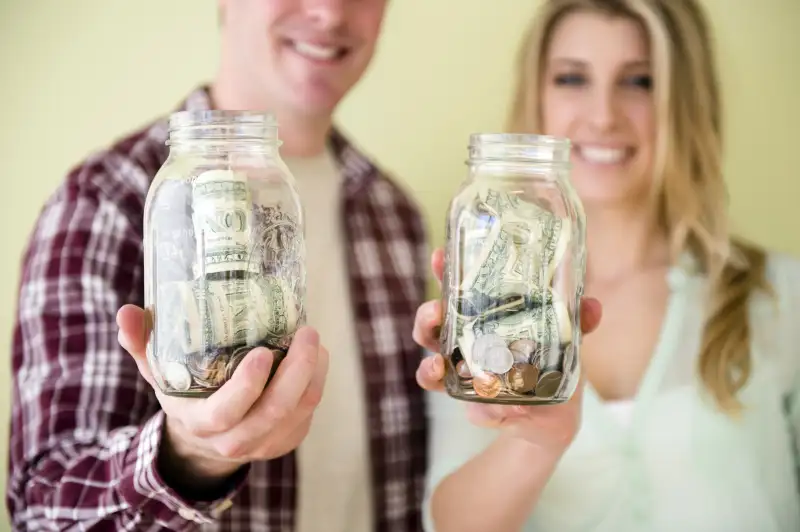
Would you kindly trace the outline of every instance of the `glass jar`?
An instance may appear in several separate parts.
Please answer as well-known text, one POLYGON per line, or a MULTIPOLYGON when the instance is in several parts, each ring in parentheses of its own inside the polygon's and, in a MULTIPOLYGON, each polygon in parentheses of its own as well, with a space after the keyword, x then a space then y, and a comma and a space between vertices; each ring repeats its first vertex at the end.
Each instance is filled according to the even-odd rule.
POLYGON ((475 134, 470 137, 468 175, 450 203, 447 220, 443 284, 443 325, 440 339, 446 368, 445 386, 449 396, 468 401, 518 405, 563 403, 573 395, 579 378, 580 308, 585 272, 585 214, 569 179, 570 142, 566 139, 526 134, 475 134))
POLYGON ((295 330, 305 322, 305 249, 303 212, 292 174, 280 156, 276 120, 269 113, 216 111, 181 111, 169 117, 169 156, 155 176, 146 199, 144 221, 144 257, 145 305, 152 328, 147 345, 147 359, 158 386, 166 395, 200 397, 209 396, 230 379, 239 362, 257 345, 272 349, 275 356, 273 375, 289 346, 295 330))

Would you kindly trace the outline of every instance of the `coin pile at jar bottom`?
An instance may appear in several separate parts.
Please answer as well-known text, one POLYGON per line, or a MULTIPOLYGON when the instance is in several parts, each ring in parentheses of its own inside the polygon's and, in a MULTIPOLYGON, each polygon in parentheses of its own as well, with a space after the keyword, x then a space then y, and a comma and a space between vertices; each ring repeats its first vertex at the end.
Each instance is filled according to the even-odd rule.
POLYGON ((304 245, 301 228, 291 214, 283 210, 280 203, 256 198, 258 187, 251 189, 246 173, 227 170, 207 170, 190 182, 168 182, 154 208, 155 259, 154 270, 156 302, 153 306, 155 322, 151 360, 166 394, 199 397, 211 395, 228 381, 243 358, 255 347, 265 346, 274 352, 273 373, 284 356, 295 331, 305 318, 302 302, 303 287, 297 283, 303 276, 304 245))
POLYGON ((446 366, 449 373, 448 377, 455 386, 455 395, 461 395, 465 397, 475 396, 486 399, 507 399, 510 404, 521 398, 526 398, 526 402, 536 403, 536 399, 548 400, 555 397, 562 383, 564 373, 562 367, 544 368, 542 362, 548 358, 552 359, 567 360, 571 358, 571 344, 559 346, 561 353, 557 356, 545 357, 532 340, 522 339, 510 342, 507 347, 510 364, 502 364, 493 371, 485 368, 473 375, 458 348, 448 357, 446 366))
POLYGON ((170 395, 180 396, 203 397, 210 396, 230 379, 238 366, 250 351, 258 347, 264 347, 271 350, 274 358, 267 385, 271 380, 280 363, 286 357, 286 350, 274 346, 267 342, 259 342, 252 345, 243 345, 209 349, 205 351, 186 355, 182 361, 177 360, 173 357, 168 357, 163 361, 159 363, 161 374, 168 387, 170 395))

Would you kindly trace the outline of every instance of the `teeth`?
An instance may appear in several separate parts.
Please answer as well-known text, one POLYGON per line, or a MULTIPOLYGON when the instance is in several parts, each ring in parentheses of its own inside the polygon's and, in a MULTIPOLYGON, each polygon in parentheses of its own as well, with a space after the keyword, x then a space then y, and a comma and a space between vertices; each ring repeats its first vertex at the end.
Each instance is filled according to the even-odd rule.
POLYGON ((312 59, 327 60, 335 58, 339 53, 340 49, 336 47, 329 47, 321 46, 305 42, 294 42, 294 47, 297 52, 312 59))
POLYGON ((627 151, 623 149, 615 149, 595 147, 582 147, 580 151, 583 158, 592 163, 607 164, 619 163, 624 157, 627 151))

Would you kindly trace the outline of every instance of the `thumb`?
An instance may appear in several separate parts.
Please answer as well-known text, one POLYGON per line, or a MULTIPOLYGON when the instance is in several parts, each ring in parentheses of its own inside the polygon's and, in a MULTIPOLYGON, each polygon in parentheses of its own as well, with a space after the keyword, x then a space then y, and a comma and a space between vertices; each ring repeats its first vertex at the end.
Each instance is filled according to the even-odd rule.
POLYGON ((120 308, 116 317, 117 324, 119 328, 118 335, 118 342, 134 359, 140 372, 150 385, 154 387, 155 383, 146 358, 146 349, 147 341, 152 330, 152 313, 134 305, 128 304, 120 308))

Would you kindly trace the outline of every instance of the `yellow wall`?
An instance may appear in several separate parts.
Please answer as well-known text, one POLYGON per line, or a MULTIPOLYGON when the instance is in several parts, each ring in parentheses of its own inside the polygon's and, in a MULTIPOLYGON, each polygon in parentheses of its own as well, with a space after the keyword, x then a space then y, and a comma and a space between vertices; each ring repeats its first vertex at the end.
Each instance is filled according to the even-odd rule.
MULTIPOLYGON (((134 2, 101 0, 0 0, 0 104, 3 108, 0 136, 0 168, 6 188, 0 196, 4 260, 0 268, 0 341, 9 346, 20 253, 41 204, 73 163, 90 151, 171 108, 195 83, 213 74, 217 55, 216 2, 209 0, 138 0, 134 2)), ((464 174, 465 145, 469 132, 501 128, 506 107, 514 50, 523 25, 536 2, 521 0, 404 0, 391 2, 382 45, 370 73, 341 109, 340 120, 364 147, 411 186, 426 210, 433 240, 440 243, 443 233, 443 212, 451 192, 464 174)), ((798 136, 800 89, 800 0, 707 0, 718 33, 727 108, 728 174, 736 227, 743 233, 775 248, 800 253, 800 189, 798 136)), ((0 459, 5 464, 8 392, 0 396, 0 459)), ((0 388, 8 390, 9 376, 0 371, 0 388)))

